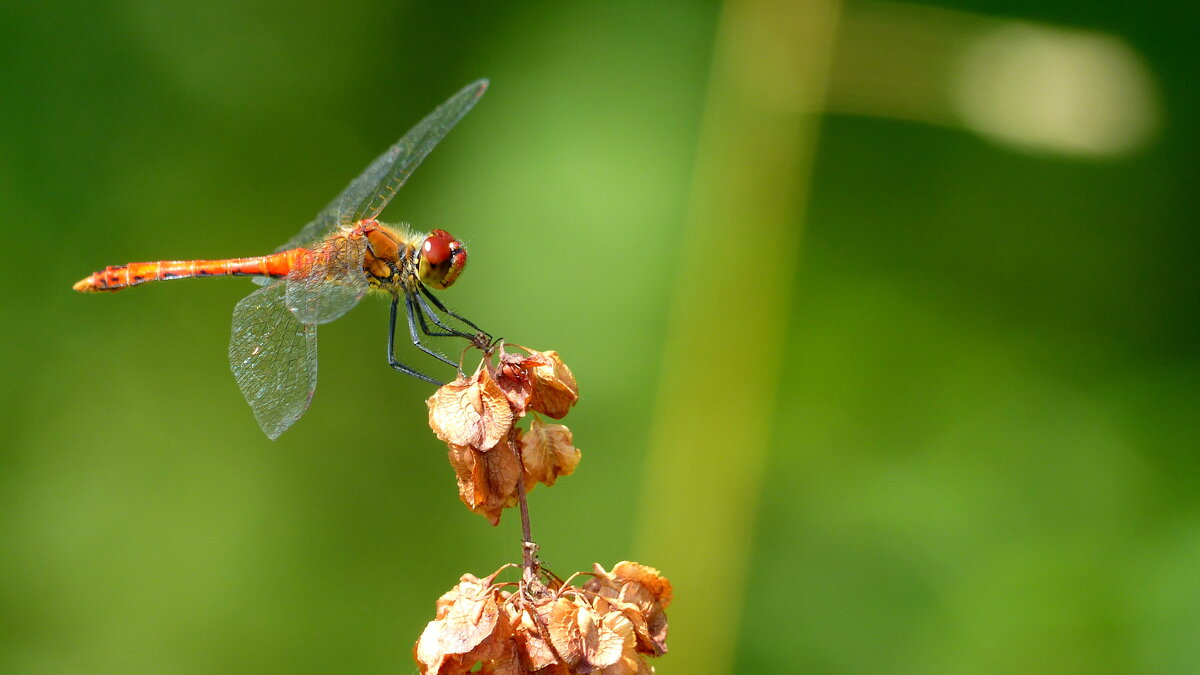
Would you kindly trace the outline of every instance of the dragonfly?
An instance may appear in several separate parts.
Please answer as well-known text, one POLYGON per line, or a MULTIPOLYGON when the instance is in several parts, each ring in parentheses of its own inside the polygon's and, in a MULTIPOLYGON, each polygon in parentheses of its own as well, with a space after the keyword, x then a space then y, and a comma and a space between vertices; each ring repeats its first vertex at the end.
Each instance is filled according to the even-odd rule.
POLYGON ((198 277, 253 275, 260 287, 238 302, 234 309, 229 354, 231 370, 260 427, 271 440, 278 437, 304 414, 312 402, 317 380, 317 327, 341 317, 371 290, 391 294, 387 358, 392 369, 435 384, 443 383, 395 359, 395 335, 399 304, 403 301, 411 341, 422 351, 456 368, 460 365, 423 343, 421 336, 463 338, 484 349, 492 337, 469 320, 447 308, 430 289, 443 290, 453 285, 466 266, 467 252, 463 243, 441 228, 425 234, 384 225, 376 219, 422 161, 446 134, 471 110, 490 85, 486 78, 469 84, 440 105, 376 159, 294 237, 268 255, 247 258, 147 262, 105 267, 73 285, 74 290, 92 293, 115 291, 149 282, 198 277))

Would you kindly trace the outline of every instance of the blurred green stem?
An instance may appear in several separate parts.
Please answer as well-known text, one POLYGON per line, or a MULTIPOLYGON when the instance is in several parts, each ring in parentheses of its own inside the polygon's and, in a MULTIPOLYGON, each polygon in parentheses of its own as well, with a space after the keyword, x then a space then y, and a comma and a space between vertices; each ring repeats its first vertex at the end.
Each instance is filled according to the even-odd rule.
MULTIPOLYGON (((637 559, 662 569, 675 585, 676 602, 671 609, 671 673, 727 672, 732 666, 763 470, 776 403, 794 273, 799 253, 801 227, 840 6, 836 1, 735 0, 726 4, 720 17, 685 233, 679 243, 680 265, 673 295, 662 377, 647 458, 647 476, 636 543, 637 559)), ((784 583, 795 570, 779 570, 759 583, 784 583)))

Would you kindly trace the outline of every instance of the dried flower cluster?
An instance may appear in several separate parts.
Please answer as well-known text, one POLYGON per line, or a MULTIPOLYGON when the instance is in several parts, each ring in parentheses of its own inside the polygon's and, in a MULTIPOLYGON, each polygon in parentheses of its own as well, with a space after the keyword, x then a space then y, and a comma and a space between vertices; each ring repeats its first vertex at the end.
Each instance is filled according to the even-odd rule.
POLYGON ((555 351, 509 354, 486 343, 475 343, 486 355, 476 372, 441 387, 428 401, 430 427, 449 448, 449 456, 456 473, 460 498, 470 509, 497 524, 504 508, 521 504, 523 572, 519 583, 495 583, 496 578, 509 564, 482 580, 467 573, 457 586, 437 600, 436 618, 427 625, 413 651, 422 674, 443 675, 478 673, 498 675, 600 673, 604 675, 643 675, 655 672, 645 659, 665 654, 668 625, 664 610, 672 598, 671 584, 655 569, 632 562, 620 562, 609 572, 597 564, 592 572, 576 574, 565 582, 545 570, 537 559, 538 546, 532 539, 526 496, 538 482, 553 486, 558 477, 571 474, 581 458, 567 426, 545 423, 535 413, 527 429, 515 426, 529 411, 560 420, 578 400, 578 388, 572 374, 555 351), (570 585, 579 576, 591 577, 583 586, 570 585))
POLYGON ((550 486, 561 476, 572 474, 582 455, 573 445, 571 431, 564 425, 543 423, 535 415, 527 431, 514 425, 531 410, 558 420, 565 415, 578 399, 578 388, 570 370, 554 351, 541 352, 526 350, 529 355, 499 353, 498 365, 493 366, 490 358, 485 358, 472 376, 459 378, 443 386, 427 400, 430 426, 440 440, 448 444, 450 461, 457 475, 460 498, 471 510, 484 516, 494 525, 498 524, 502 510, 517 504, 517 482, 522 479, 527 492, 540 482, 550 486))
POLYGON ((438 600, 436 618, 427 625, 413 652, 423 675, 456 675, 470 672, 517 675, 535 672, 550 675, 597 672, 606 675, 641 675, 655 672, 644 659, 666 653, 667 621, 664 610, 671 600, 671 583, 653 568, 624 560, 609 572, 597 564, 583 588, 558 583, 553 590, 541 585, 513 593, 504 588, 512 585, 493 583, 501 570, 483 579, 465 574, 458 585, 438 600))

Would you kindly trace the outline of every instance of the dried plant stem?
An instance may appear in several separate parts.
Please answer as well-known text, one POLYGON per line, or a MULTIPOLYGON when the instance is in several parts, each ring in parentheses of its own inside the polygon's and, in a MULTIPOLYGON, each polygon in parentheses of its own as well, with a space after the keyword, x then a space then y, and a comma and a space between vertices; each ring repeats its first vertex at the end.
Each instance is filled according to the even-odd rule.
POLYGON ((540 585, 538 578, 540 570, 540 563, 537 558, 538 545, 532 540, 531 528, 522 460, 516 438, 516 428, 509 432, 507 439, 508 446, 515 456, 522 469, 517 481, 517 493, 522 525, 522 584, 527 587, 540 585))

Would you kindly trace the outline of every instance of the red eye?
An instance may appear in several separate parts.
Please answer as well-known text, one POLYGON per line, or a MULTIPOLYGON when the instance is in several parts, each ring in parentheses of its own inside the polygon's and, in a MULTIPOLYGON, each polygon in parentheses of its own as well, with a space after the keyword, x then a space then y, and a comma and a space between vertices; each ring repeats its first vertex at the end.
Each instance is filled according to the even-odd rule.
POLYGON ((435 266, 444 262, 450 258, 452 249, 451 245, 454 241, 453 237, 444 230, 435 229, 425 241, 423 245, 423 256, 428 263, 435 266))

